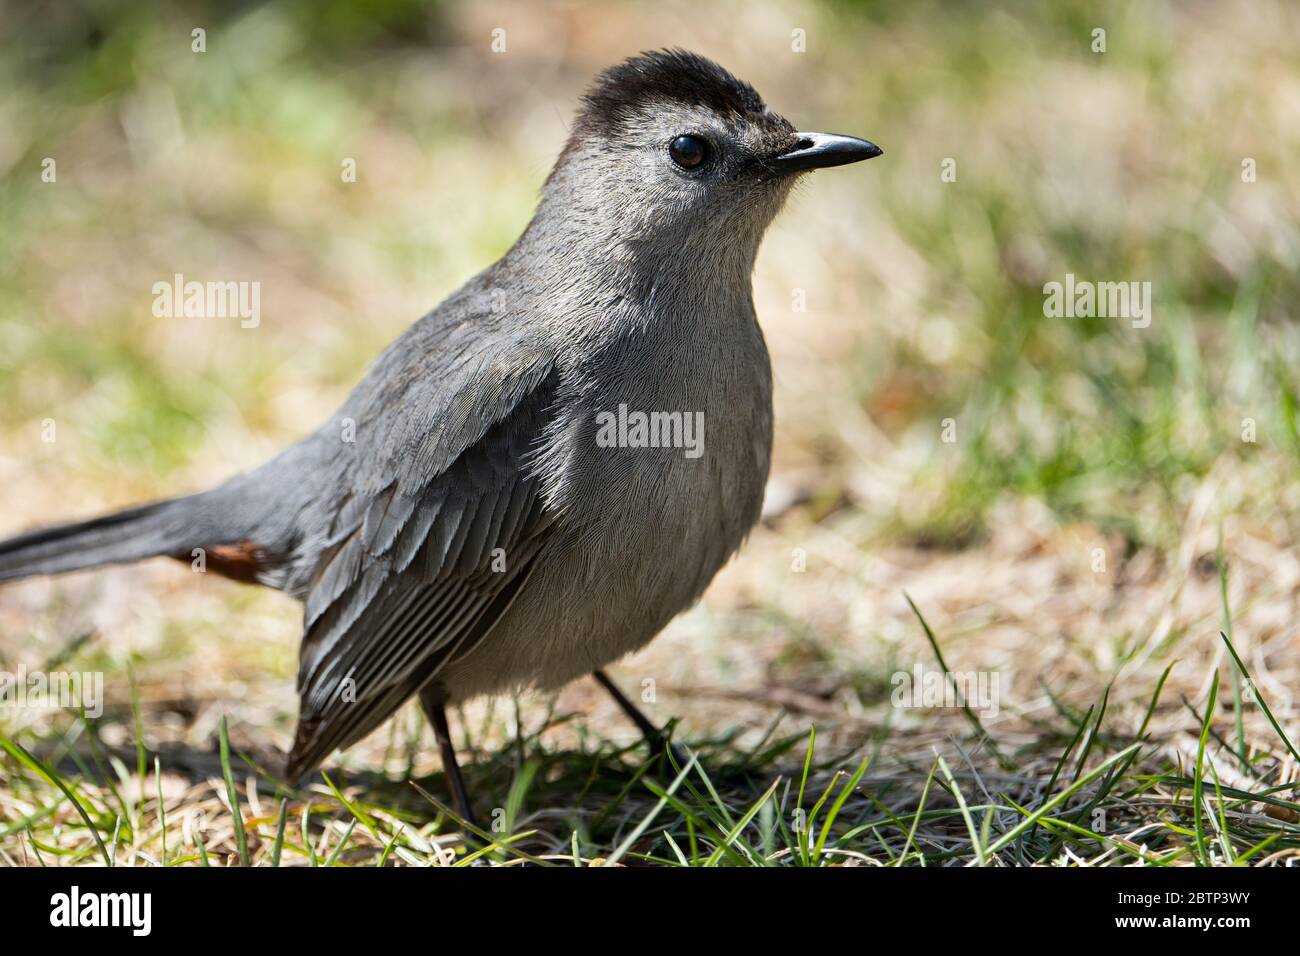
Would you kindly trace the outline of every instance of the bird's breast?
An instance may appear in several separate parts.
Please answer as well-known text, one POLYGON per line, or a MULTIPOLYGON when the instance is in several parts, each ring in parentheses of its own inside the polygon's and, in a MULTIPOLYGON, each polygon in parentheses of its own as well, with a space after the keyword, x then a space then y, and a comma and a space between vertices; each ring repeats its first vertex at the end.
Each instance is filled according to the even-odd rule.
POLYGON ((569 398, 561 411, 545 484, 547 497, 561 516, 570 516, 587 544, 606 563, 628 567, 648 560, 675 563, 686 591, 699 592, 740 543, 759 516, 769 463, 772 434, 771 381, 767 349, 751 313, 712 317, 710 322, 651 325, 643 334, 626 336, 591 354, 591 361, 571 371, 569 398))
POLYGON ((772 440, 771 381, 767 353, 752 313, 731 316, 733 326, 713 334, 631 337, 602 349, 582 349, 584 361, 567 367, 555 417, 535 461, 535 474, 555 523, 535 573, 493 635, 493 655, 473 654, 447 680, 458 698, 521 683, 553 688, 644 646, 671 618, 695 602, 759 517, 772 440))

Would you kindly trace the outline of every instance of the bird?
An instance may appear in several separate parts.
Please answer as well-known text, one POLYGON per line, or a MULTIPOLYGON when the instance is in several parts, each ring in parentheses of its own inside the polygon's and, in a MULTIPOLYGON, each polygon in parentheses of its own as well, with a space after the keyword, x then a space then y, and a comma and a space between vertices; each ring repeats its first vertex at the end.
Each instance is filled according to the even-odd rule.
POLYGON ((262 465, 206 490, 26 533, 0 542, 0 582, 163 556, 188 561, 201 553, 207 571, 280 590, 303 602, 296 731, 283 772, 294 783, 375 729, 414 696, 431 724, 461 821, 477 825, 445 717, 448 705, 525 688, 550 690, 593 674, 655 747, 665 745, 663 732, 621 692, 603 668, 645 645, 676 615, 696 602, 759 519, 774 439, 770 358, 752 300, 752 273, 762 237, 803 173, 880 156, 881 147, 858 137, 801 131, 767 106, 755 89, 703 55, 669 48, 635 55, 599 73, 586 92, 529 224, 505 254, 403 332, 376 360, 332 419, 262 465))

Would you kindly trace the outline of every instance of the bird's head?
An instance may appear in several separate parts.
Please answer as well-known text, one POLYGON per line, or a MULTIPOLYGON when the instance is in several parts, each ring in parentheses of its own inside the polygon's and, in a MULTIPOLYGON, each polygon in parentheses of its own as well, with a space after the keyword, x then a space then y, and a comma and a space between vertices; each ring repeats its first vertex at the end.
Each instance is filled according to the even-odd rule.
POLYGON ((675 49, 641 54, 602 72, 584 98, 583 107, 545 191, 544 202, 560 205, 568 217, 603 230, 610 240, 651 244, 659 255, 665 240, 681 243, 700 254, 706 245, 721 243, 754 249, 799 175, 810 170, 856 162, 880 155, 882 149, 863 139, 832 134, 802 132, 767 107, 755 89, 707 58, 675 49))

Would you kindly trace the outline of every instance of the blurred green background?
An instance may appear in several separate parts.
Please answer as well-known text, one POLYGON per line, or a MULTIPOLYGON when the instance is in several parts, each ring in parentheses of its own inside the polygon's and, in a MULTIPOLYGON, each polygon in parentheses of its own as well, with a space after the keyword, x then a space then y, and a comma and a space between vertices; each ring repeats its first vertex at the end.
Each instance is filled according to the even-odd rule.
MULTIPOLYGON (((91 3, 0 7, 0 391, 6 532, 31 519, 191 487, 253 464, 327 415, 384 343, 505 248, 522 228, 584 84, 598 68, 644 48, 678 44, 720 59, 801 126, 869 135, 888 149, 884 162, 808 182, 769 240, 755 282, 780 384, 778 471, 797 471, 822 508, 861 507, 883 538, 962 547, 987 535, 990 508, 1008 496, 1034 498, 1061 519, 1089 521, 1135 546, 1169 540, 1195 482, 1226 457, 1249 476, 1240 493, 1293 504, 1300 338, 1295 322, 1300 184, 1293 169, 1300 143, 1300 15, 1290 3, 1013 3, 431 4, 411 2, 225 4, 91 3), (191 278, 260 280, 264 320, 256 331, 218 320, 154 319, 150 286, 179 272, 191 278), (1144 330, 1113 319, 1045 319, 1042 286, 1071 272, 1083 280, 1152 282, 1155 320, 1144 330), (57 444, 43 444, 37 424, 49 416, 65 428, 57 444), (357 160, 358 182, 341 182, 343 159, 357 160), (191 52, 193 28, 206 29, 206 53, 191 52), (955 419, 957 442, 941 442, 942 419, 955 419), (1257 422, 1257 443, 1241 441, 1244 418, 1257 422), (41 181, 44 158, 57 161, 57 182, 41 181), (808 312, 792 309, 793 289, 805 290, 808 312), (1095 28, 1105 29, 1105 53, 1093 52, 1095 28), (505 52, 491 50, 496 28, 505 30, 505 52), (1242 182, 1247 158, 1258 178, 1242 182)), ((1269 513, 1294 533, 1294 507, 1269 513)))
MULTIPOLYGON (((1221 610, 1212 556, 1221 526, 1235 567, 1232 592, 1271 667, 1294 674, 1300 568, 1296 567, 1300 254, 1300 11, 1290 2, 977 4, 804 2, 530 3, 115 3, 0 4, 0 533, 209 485, 256 464, 323 421, 396 334, 504 251, 523 228, 585 85, 599 69, 644 49, 678 45, 718 59, 800 127, 866 135, 887 150, 878 162, 809 176, 769 235, 755 271, 755 296, 774 359, 778 431, 768 520, 704 602, 628 665, 693 690, 663 708, 688 720, 712 687, 782 687, 854 714, 881 704, 886 668, 927 653, 899 592, 907 587, 959 643, 955 664, 1024 667, 1015 700, 1030 702, 1041 679, 1089 697, 1126 664, 1161 668, 1189 633, 1212 658, 1221 610), (178 273, 190 279, 261 282, 262 323, 153 317, 151 286, 178 273), (1093 282, 1151 282, 1152 323, 1044 317, 1044 285, 1070 274, 1093 282), (793 551, 808 553, 808 575, 790 574, 793 551), (205 30, 206 53, 192 51, 192 30, 205 30)), ((298 611, 280 596, 207 581, 158 561, 145 568, 7 589, 0 599, 5 660, 47 658, 90 618, 112 682, 133 658, 147 698, 192 701, 190 739, 209 741, 219 706, 264 706, 281 744, 291 728, 298 611)), ((725 701, 695 726, 743 718, 725 701)), ((1129 685, 1145 701, 1150 681, 1129 685)))
MULTIPOLYGON (((327 418, 389 340, 506 249, 524 227, 585 86, 598 70, 644 49, 679 45, 719 60, 801 128, 865 135, 886 149, 879 161, 809 176, 769 234, 755 270, 755 298, 774 361, 777 438, 766 520, 698 606, 614 672, 628 683, 656 681, 655 719, 679 718, 685 739, 722 738, 722 752, 751 760, 773 732, 817 730, 818 753, 879 753, 853 817, 868 820, 883 795, 908 816, 936 750, 969 733, 961 712, 891 708, 888 675, 935 658, 902 593, 908 592, 936 628, 950 667, 1002 674, 1002 711, 986 725, 1020 773, 990 778, 1028 805, 1049 792, 1072 734, 1110 755, 1147 729, 1152 741, 1121 798, 1135 842, 1185 794, 1176 779, 1193 762, 1211 674, 1224 674, 1219 717, 1234 721, 1237 755, 1221 752, 1214 778, 1249 789, 1288 775, 1278 739, 1230 671, 1218 631, 1226 627, 1281 722, 1295 729, 1300 590, 1297 396, 1300 392, 1300 7, 1287 1, 906 3, 788 0, 528 3, 300 2, 263 3, 0 2, 0 534, 208 486, 259 463, 327 418), (152 286, 173 277, 261 283, 261 322, 154 317, 152 286), (1151 282, 1152 322, 1044 316, 1044 285, 1070 275, 1092 282, 1151 282)), ((225 813, 207 756, 223 715, 237 746, 273 767, 292 733, 299 610, 291 601, 160 561, 0 590, 0 668, 74 666, 106 673, 108 709, 93 731, 109 747, 169 750, 158 786, 177 813, 225 813)), ((590 682, 577 682, 548 704, 476 705, 456 722, 497 765, 516 759, 507 742, 545 728, 550 754, 528 797, 561 852, 594 774, 580 752, 590 730, 634 745, 634 733, 590 682)), ((6 758, 0 852, 25 860, 24 822, 47 810, 76 859, 93 859, 94 847, 43 781, 6 758)), ((338 761, 395 778, 438 763, 412 707, 338 761)), ((0 731, 42 753, 73 747, 83 726, 68 713, 9 710, 0 731)), ((504 800, 511 775, 486 762, 477 781, 483 801, 504 800)), ((591 854, 609 852, 616 799, 598 814, 591 854)), ((925 845, 944 850, 965 831, 941 813, 925 845)), ((603 785, 623 796, 620 750, 602 764, 603 785)), ((946 751, 960 775, 991 760, 946 751)), ((1241 846, 1258 843, 1254 812, 1241 816, 1241 846)), ((1192 813, 1165 834, 1177 857, 1192 813)), ((533 772, 517 761, 518 808, 533 772)))

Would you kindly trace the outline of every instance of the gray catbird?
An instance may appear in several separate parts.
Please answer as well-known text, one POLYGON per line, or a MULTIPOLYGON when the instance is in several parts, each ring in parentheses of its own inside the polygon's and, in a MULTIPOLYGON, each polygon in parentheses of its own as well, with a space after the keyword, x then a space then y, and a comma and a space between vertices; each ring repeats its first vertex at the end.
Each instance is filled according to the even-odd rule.
POLYGON ((647 643, 674 615, 695 602, 759 517, 773 437, 769 357, 752 303, 751 274, 760 240, 801 172, 880 156, 878 146, 854 137, 798 132, 749 86, 706 58, 682 51, 643 53, 603 72, 591 88, 528 226, 509 252, 405 332, 380 356, 340 411, 322 428, 257 469, 210 490, 0 542, 0 581, 164 555, 188 560, 200 548, 211 571, 284 590, 305 603, 298 686, 301 712, 286 774, 295 780, 372 730, 416 694, 435 730, 461 813, 471 815, 444 718, 446 704, 522 686, 553 688, 592 672, 653 741, 657 731, 598 669, 647 643))

